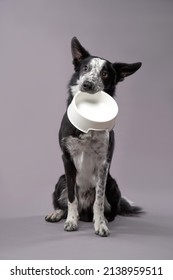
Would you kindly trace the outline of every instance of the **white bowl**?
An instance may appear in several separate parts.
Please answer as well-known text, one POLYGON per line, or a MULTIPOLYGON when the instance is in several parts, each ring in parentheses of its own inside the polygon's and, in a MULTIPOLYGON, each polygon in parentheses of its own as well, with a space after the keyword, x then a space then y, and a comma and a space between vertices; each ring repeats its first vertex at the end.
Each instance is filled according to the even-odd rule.
POLYGON ((84 92, 78 92, 74 97, 71 103, 68 107, 67 112, 68 117, 71 123, 78 129, 86 133, 90 130, 112 130, 115 125, 115 120, 118 113, 118 106, 115 100, 105 92, 101 91, 96 93, 91 94, 84 92))

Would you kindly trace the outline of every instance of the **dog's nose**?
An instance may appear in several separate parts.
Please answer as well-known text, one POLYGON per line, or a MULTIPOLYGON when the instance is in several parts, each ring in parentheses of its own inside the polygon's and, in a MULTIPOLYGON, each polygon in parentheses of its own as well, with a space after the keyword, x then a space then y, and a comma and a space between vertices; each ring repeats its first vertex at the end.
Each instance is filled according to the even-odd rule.
POLYGON ((85 81, 82 86, 82 90, 88 92, 92 92, 94 89, 94 83, 93 83, 89 81, 85 81))

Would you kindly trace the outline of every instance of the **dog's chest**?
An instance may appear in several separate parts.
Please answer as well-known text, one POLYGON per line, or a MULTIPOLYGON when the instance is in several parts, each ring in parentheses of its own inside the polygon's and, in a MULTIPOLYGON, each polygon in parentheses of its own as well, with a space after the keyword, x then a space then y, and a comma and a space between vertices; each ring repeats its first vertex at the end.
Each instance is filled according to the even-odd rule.
POLYGON ((77 175, 76 182, 78 186, 85 187, 89 187, 95 186, 98 175, 98 171, 100 166, 107 160, 108 147, 109 143, 109 131, 89 131, 88 133, 82 134, 78 137, 74 137, 70 136, 66 138, 66 145, 69 152, 72 158, 77 171, 77 175))

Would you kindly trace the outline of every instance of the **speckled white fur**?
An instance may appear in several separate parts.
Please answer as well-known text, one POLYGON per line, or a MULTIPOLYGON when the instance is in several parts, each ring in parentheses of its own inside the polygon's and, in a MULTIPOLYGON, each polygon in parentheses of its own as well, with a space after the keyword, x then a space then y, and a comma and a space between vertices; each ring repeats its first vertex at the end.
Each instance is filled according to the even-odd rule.
POLYGON ((68 215, 66 221, 64 225, 64 230, 69 231, 73 231, 78 229, 78 203, 76 197, 75 199, 71 204, 68 200, 68 215))
MULTIPOLYGON (((107 176, 109 165, 107 162, 107 154, 109 142, 109 131, 89 131, 89 132, 78 137, 78 138, 70 136, 65 139, 66 146, 70 154, 73 159, 77 172, 76 183, 79 188, 78 194, 80 197, 79 201, 81 206, 88 207, 94 203, 93 211, 94 213, 94 225, 96 234, 103 236, 107 236, 109 233, 104 216, 105 194, 105 189, 107 176), (94 196, 92 195, 89 196, 90 199, 82 203, 82 194, 91 189, 95 189, 95 203, 94 200, 94 196)), ((77 206, 76 202, 72 203, 73 204, 68 204, 68 215, 67 220, 65 224, 65 230, 73 230, 77 228, 77 206)))
POLYGON ((104 87, 104 86, 101 79, 100 74, 101 71, 106 61, 102 59, 98 58, 92 58, 88 66, 90 70, 83 74, 81 73, 80 77, 79 78, 76 83, 77 84, 70 87, 73 96, 78 93, 81 89, 82 85, 86 80, 89 81, 93 81, 95 85, 96 89, 96 91, 102 90, 104 87))

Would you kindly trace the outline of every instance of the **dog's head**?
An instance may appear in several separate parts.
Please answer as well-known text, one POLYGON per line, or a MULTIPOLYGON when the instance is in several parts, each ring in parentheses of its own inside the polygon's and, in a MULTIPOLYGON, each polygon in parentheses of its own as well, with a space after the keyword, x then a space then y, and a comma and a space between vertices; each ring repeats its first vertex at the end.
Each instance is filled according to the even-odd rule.
POLYGON ((71 46, 73 61, 75 72, 73 75, 69 85, 71 95, 73 96, 79 91, 91 93, 95 93, 102 90, 113 96, 115 91, 115 87, 117 83, 124 80, 124 78, 134 73, 141 67, 142 63, 140 62, 135 63, 131 64, 123 63, 112 63, 107 60, 103 59, 99 57, 93 56, 83 47, 76 37, 74 37, 71 42, 71 46))

